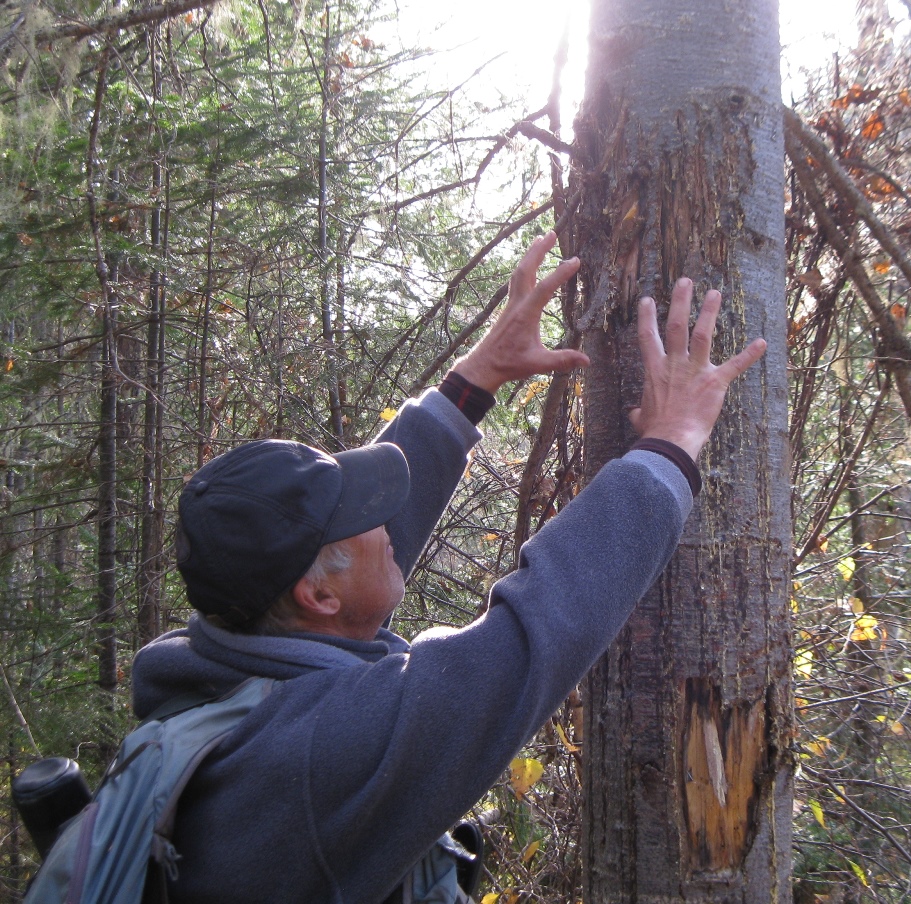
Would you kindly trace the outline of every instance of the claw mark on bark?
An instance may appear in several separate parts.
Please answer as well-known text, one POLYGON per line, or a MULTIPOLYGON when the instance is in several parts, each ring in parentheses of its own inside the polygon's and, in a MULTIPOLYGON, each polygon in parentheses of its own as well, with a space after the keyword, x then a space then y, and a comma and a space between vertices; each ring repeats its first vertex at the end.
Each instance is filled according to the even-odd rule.
POLYGON ((688 850, 688 862, 691 873, 716 872, 739 868, 751 846, 753 838, 749 831, 758 802, 762 776, 768 765, 769 745, 765 694, 758 700, 723 706, 719 687, 704 678, 687 679, 681 696, 683 704, 682 774, 684 778, 685 797, 683 810, 688 850))

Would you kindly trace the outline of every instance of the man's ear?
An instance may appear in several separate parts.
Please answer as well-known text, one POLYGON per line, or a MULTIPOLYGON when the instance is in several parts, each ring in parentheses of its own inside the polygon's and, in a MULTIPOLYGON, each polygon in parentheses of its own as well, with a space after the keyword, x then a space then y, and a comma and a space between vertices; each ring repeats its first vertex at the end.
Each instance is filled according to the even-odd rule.
POLYGON ((337 614, 341 606, 340 600, 328 589, 324 590, 304 576, 292 587, 292 594, 296 604, 305 616, 330 617, 337 614))

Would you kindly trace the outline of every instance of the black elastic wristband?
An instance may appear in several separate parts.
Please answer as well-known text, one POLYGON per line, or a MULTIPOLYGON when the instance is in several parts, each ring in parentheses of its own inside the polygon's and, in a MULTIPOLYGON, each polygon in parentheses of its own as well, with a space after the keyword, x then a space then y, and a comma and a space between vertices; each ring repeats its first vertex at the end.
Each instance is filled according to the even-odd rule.
POLYGON ((477 426, 485 415, 496 403, 494 396, 487 391, 473 384, 456 372, 449 372, 437 389, 458 408, 473 425, 477 426))
POLYGON ((657 438, 644 438, 639 440, 632 446, 633 450, 649 451, 663 456, 676 465, 686 479, 689 485, 694 498, 698 495, 702 487, 702 481, 700 473, 694 461, 685 450, 669 441, 657 438))

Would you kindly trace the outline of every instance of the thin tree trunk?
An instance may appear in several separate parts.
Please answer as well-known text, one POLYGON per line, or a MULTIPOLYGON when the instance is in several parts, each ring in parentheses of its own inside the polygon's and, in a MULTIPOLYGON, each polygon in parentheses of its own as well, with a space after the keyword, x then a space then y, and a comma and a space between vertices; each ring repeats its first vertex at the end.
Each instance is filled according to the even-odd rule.
POLYGON ((713 357, 728 356, 759 334, 770 342, 766 358, 733 387, 716 431, 700 462, 705 483, 676 556, 590 678, 586 710, 586 898, 587 902, 782 902, 789 899, 792 764, 789 749, 792 728, 788 619, 790 544, 785 352, 783 164, 776 2, 598 0, 593 9, 587 97, 577 120, 576 181, 586 192, 577 222, 585 302, 585 347, 592 360, 585 387, 586 476, 633 442, 625 411, 639 401, 642 379, 635 324, 638 295, 652 294, 664 314, 673 282, 685 274, 693 279, 699 297, 712 286, 726 296, 713 357))
POLYGON ((325 345, 328 370, 328 389, 330 413, 330 426, 333 433, 340 441, 344 435, 339 386, 338 364, 333 323, 333 289, 334 277, 330 251, 328 221, 329 198, 328 147, 329 113, 331 104, 330 85, 331 72, 330 65, 331 40, 330 23, 330 11, 328 4, 325 9, 325 28, 322 51, 321 96, 321 117, 319 147, 319 173, 318 244, 321 267, 321 303, 322 335, 325 345))
MULTIPOLYGON (((143 458, 141 484, 141 522, 140 559, 137 574, 139 604, 138 609, 139 643, 144 646, 161 632, 161 598, 163 511, 161 507, 161 455, 162 397, 163 391, 164 275, 157 264, 149 278, 149 313, 146 343, 146 360, 143 441, 143 458)), ((162 247, 161 212, 162 166, 157 158, 152 164, 152 197, 156 199, 150 213, 149 235, 152 252, 160 261, 162 247)), ((157 100, 161 96, 160 63, 157 29, 150 35, 153 81, 153 95, 157 100)))
POLYGON ((211 430, 207 397, 208 383, 208 349, 211 309, 215 278, 214 239, 216 224, 218 176, 218 162, 217 157, 210 165, 209 175, 210 187, 210 204, 207 246, 207 271, 200 341, 197 407, 197 468, 202 467, 210 451, 211 430))
POLYGON ((100 222, 95 194, 97 142, 103 102, 107 85, 107 68, 109 56, 107 50, 102 56, 97 79, 94 110, 86 162, 87 201, 95 251, 95 267, 103 297, 102 322, 102 349, 98 451, 98 566, 96 639, 98 646, 98 682, 103 689, 113 691, 117 685, 115 618, 116 614, 117 458, 117 362, 116 329, 118 299, 113 288, 117 281, 116 264, 113 273, 103 248, 100 222))
POLYGON ((101 386, 101 401, 98 455, 99 464, 98 517, 98 590, 97 594, 99 685, 106 690, 115 690, 117 685, 116 642, 115 626, 116 614, 117 465, 116 444, 117 422, 116 418, 117 386, 115 367, 115 337, 116 309, 112 304, 105 307, 103 321, 104 335, 101 386))

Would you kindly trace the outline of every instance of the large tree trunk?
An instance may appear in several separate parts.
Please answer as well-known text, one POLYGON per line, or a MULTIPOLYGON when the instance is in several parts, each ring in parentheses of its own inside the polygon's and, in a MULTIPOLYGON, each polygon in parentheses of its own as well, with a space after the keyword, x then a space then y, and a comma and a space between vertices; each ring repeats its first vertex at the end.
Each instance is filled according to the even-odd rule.
POLYGON ((589 680, 586 727, 587 902, 768 902, 789 900, 792 717, 789 671, 789 579, 790 536, 787 437, 783 222, 783 159, 776 0, 596 0, 593 11, 589 71, 585 102, 577 120, 576 182, 585 192, 577 229, 585 299, 585 348, 593 360, 586 379, 586 474, 591 475, 608 459, 625 451, 633 440, 625 412, 641 395, 641 368, 635 332, 636 298, 651 293, 664 314, 674 280, 688 274, 700 297, 710 286, 721 289, 725 299, 714 350, 716 361, 760 335, 770 342, 766 358, 732 387, 724 412, 700 462, 704 484, 677 555, 589 680))

